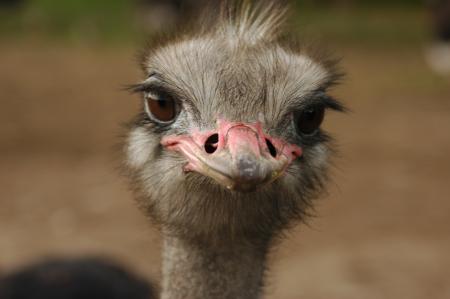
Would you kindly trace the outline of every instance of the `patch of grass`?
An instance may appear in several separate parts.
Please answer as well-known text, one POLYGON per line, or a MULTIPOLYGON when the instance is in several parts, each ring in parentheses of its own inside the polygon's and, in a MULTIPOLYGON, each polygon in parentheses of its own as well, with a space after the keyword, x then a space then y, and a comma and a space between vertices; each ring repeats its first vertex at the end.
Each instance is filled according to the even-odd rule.
POLYGON ((307 36, 317 37, 320 39, 337 43, 345 43, 366 45, 370 46, 377 45, 385 46, 403 44, 418 44, 422 43, 428 39, 428 28, 426 12, 422 8, 412 7, 356 7, 338 9, 311 7, 304 7, 298 6, 294 15, 293 23, 296 29, 307 36))
MULTIPOLYGON (((418 4, 418 0, 405 1, 399 0, 392 2, 383 1, 379 2, 358 1, 358 5, 317 5, 313 0, 294 1, 292 6, 291 23, 294 31, 298 31, 301 35, 337 44, 372 46, 380 46, 420 44, 428 39, 427 17, 425 9, 418 4)), ((48 0, 27 1, 21 9, 0 11, 0 34, 11 36, 33 36, 72 40, 104 42, 109 41, 132 42, 142 37, 142 31, 136 27, 136 17, 139 7, 136 1, 110 0, 66 0, 62 1, 48 0)))
POLYGON ((5 11, 1 13, 4 17, 0 22, 3 28, 2 33, 7 35, 34 36, 44 36, 53 38, 74 40, 81 39, 105 41, 132 37, 134 32, 133 23, 133 13, 135 9, 133 1, 113 0, 66 0, 62 1, 46 0, 35 0, 33 1, 28 1, 26 5, 17 9, 5 11))

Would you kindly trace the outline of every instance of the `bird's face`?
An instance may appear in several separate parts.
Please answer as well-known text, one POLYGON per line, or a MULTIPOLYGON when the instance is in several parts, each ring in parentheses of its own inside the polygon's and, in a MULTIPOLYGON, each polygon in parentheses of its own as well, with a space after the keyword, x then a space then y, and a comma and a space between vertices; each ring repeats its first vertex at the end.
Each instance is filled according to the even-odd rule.
POLYGON ((270 183, 282 176, 287 168, 294 160, 302 155, 302 148, 279 138, 273 137, 265 133, 260 122, 250 123, 241 121, 237 122, 232 122, 225 119, 217 118, 216 127, 212 130, 201 131, 196 127, 187 134, 179 135, 171 135, 163 137, 161 143, 166 149, 182 154, 188 162, 182 169, 186 172, 196 172, 212 179, 228 189, 242 192, 255 190, 265 184, 270 183))
POLYGON ((241 229, 248 227, 283 226, 292 218, 305 214, 310 201, 322 187, 328 163, 327 135, 320 128, 327 108, 341 110, 340 104, 325 93, 336 78, 335 74, 320 63, 303 54, 292 52, 274 43, 246 44, 235 44, 225 40, 204 38, 181 41, 160 48, 148 56, 144 62, 147 78, 135 87, 143 96, 143 110, 132 127, 127 146, 127 163, 140 191, 140 202, 160 223, 183 230, 203 225, 212 230, 241 229))

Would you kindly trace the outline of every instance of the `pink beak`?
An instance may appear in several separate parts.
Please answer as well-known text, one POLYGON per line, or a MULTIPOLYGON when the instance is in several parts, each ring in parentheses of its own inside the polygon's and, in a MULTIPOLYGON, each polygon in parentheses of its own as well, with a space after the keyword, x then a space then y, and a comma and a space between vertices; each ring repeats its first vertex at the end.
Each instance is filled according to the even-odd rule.
POLYGON ((218 119, 218 131, 198 132, 193 132, 189 135, 173 135, 162 138, 161 144, 168 150, 180 152, 187 158, 188 162, 184 167, 184 171, 194 171, 212 178, 229 189, 243 191, 251 191, 262 185, 269 183, 281 176, 292 161, 302 155, 302 149, 296 145, 290 144, 280 139, 274 138, 264 133, 260 123, 249 124, 245 123, 235 123, 218 119))

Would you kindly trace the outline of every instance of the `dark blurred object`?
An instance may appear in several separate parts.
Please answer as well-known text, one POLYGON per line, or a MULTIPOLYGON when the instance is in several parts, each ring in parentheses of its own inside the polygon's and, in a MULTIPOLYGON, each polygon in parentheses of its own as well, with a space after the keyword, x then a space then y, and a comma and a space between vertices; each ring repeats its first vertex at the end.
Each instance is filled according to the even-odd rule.
POLYGON ((0 7, 16 7, 21 5, 26 1, 24 0, 0 0, 0 7))
POLYGON ((435 41, 429 48, 426 53, 426 58, 430 67, 435 73, 443 75, 450 74, 450 0, 433 0, 428 2, 431 10, 433 30, 435 41))
POLYGON ((23 268, 18 271, 0 279, 0 299, 125 299, 149 299, 156 298, 154 289, 149 283, 138 277, 128 272, 123 268, 109 261, 95 258, 83 258, 79 259, 54 259, 42 262, 23 268))
POLYGON ((25 0, 0 0, 0 8, 15 8, 21 6, 23 3, 24 5, 25 0))
POLYGON ((444 41, 450 42, 450 0, 435 0, 430 2, 430 6, 432 10, 432 18, 434 29, 435 34, 438 39, 444 41))

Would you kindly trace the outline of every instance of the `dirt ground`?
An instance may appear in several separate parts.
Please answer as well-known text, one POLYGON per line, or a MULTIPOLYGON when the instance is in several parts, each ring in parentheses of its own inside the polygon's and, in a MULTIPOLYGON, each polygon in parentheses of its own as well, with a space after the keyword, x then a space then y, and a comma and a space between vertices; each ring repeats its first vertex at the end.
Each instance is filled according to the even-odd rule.
MULTIPOLYGON (((353 110, 346 115, 330 114, 324 126, 337 138, 339 153, 329 194, 317 202, 317 216, 309 225, 295 229, 272 255, 266 298, 293 299, 300 298, 317 299, 406 298, 411 299, 450 298, 450 78, 439 77, 430 71, 424 61, 423 49, 418 47, 390 48, 381 46, 375 49, 342 48, 338 51, 343 57, 343 68, 349 73, 344 83, 333 92, 353 110)), ((147 277, 159 278, 160 238, 135 206, 125 181, 117 172, 121 152, 116 145, 124 132, 121 126, 138 110, 139 98, 122 91, 123 84, 136 82, 140 75, 134 59, 134 49, 78 46, 60 46, 50 43, 15 42, 1 44, 0 50, 0 272, 5 272, 43 257, 92 255, 109 256, 147 277)))

